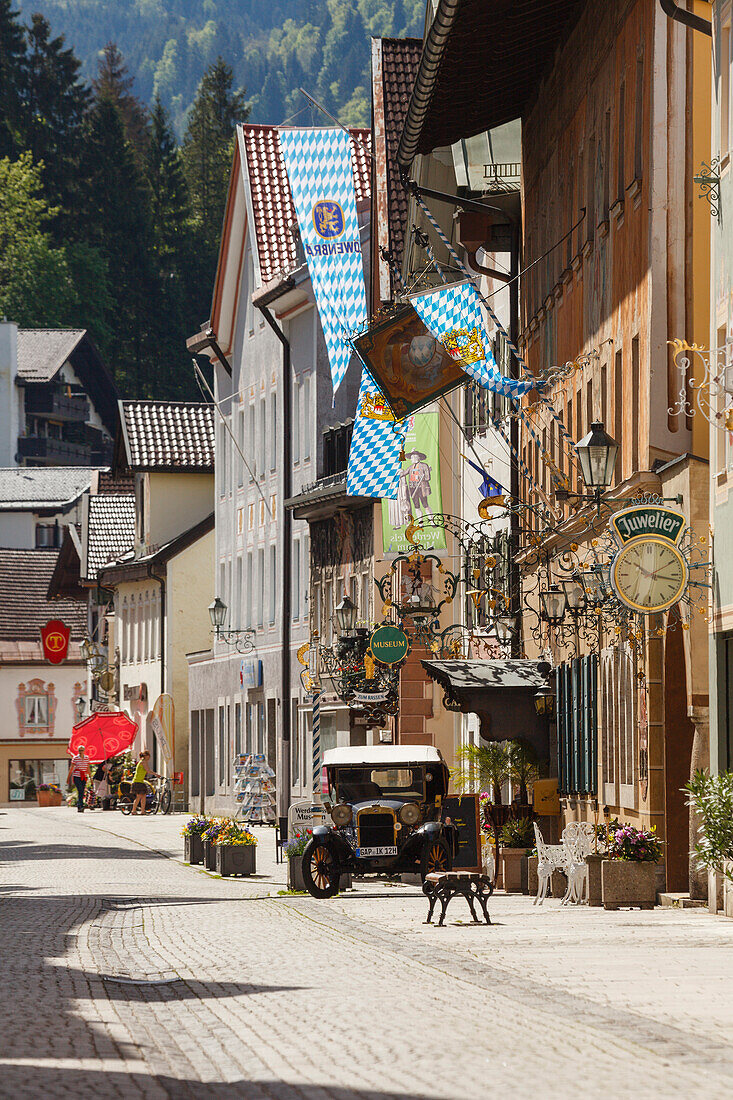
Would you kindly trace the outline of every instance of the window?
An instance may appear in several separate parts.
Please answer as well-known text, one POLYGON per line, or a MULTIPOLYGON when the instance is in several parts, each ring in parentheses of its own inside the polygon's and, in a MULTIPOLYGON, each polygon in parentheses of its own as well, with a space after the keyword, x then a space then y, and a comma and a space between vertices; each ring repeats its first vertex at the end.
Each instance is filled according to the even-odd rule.
POLYGON ((264 754, 266 749, 265 714, 264 702, 257 702, 257 753, 264 754))
POLYGON ((300 549, 300 539, 296 538, 293 542, 292 557, 292 587, 291 596, 292 616, 294 620, 298 620, 300 613, 300 574, 301 570, 300 549))
POLYGON ((641 399, 640 390, 640 354, 639 337, 637 334, 632 340, 631 355, 633 408, 632 463, 632 473, 637 471, 639 467, 639 437, 640 427, 639 404, 641 399))
POLYGON ((144 608, 144 649, 143 658, 145 662, 149 661, 151 656, 150 649, 150 603, 148 594, 146 593, 144 608))
POLYGON ((617 202, 623 202, 625 191, 625 138, 626 134, 625 123, 625 82, 622 82, 620 87, 619 96, 619 108, 617 130, 618 145, 617 154, 617 202))
POLYGON ((137 661, 141 663, 144 659, 143 637, 144 631, 144 611, 142 601, 142 594, 138 594, 137 617, 137 632, 136 647, 137 661))
POLYGON ((9 795, 10 801, 35 801, 37 797, 37 786, 41 783, 56 784, 63 790, 65 786, 69 768, 69 757, 65 759, 12 759, 8 761, 9 771, 9 795))
POLYGON ((238 444, 242 454, 236 456, 238 474, 237 482, 240 487, 244 484, 244 464, 242 458, 244 452, 245 419, 244 414, 244 410, 240 408, 238 415, 238 444))
POLYGON ((253 260, 251 250, 248 249, 246 259, 246 290, 245 294, 246 312, 246 325, 249 336, 254 334, 254 308, 252 300, 252 295, 254 291, 254 279, 253 260))
POLYGON ((303 415, 304 419, 303 436, 303 457, 304 461, 308 461, 311 456, 311 402, 310 398, 311 388, 311 378, 310 374, 306 374, 303 383, 303 415))
POLYGON ((274 625, 276 616, 277 569, 277 553, 276 544, 270 545, 270 573, 269 596, 269 623, 274 625))
POLYGON ((251 550, 247 553, 246 576, 246 586, 245 601, 246 605, 245 618, 245 626, 251 629, 253 625, 252 608, 253 610, 253 554, 251 550))
POLYGON ((319 636, 321 632, 321 587, 320 583, 314 583, 313 588, 313 599, 311 609, 311 613, 310 622, 311 632, 318 632, 319 636))
POLYGON ((619 449, 616 466, 616 481, 617 485, 623 478, 623 440, 622 436, 623 414, 623 349, 619 348, 615 353, 614 376, 614 436, 619 445, 619 449))
POLYGON ((636 63, 636 81, 635 104, 634 133, 634 176, 635 180, 641 180, 643 172, 643 110, 644 88, 644 61, 643 52, 639 52, 636 63))
POLYGON ((35 542, 36 548, 53 548, 60 547, 61 543, 61 527, 57 524, 37 524, 35 532, 35 542))
POLYGON ((303 537, 302 541, 303 553, 302 582, 302 614, 304 618, 307 613, 308 605, 310 570, 310 539, 307 533, 303 537))
POLYGON ((610 161, 611 139, 611 113, 608 109, 605 118, 604 152, 603 179, 603 221, 608 222, 609 218, 610 196, 610 161))
POLYGON ((298 700, 294 697, 291 704, 292 715, 291 720, 290 742, 291 756, 291 785, 295 786, 299 785, 300 777, 300 754, 299 750, 300 744, 299 718, 298 707, 298 700))
POLYGON ((320 633, 325 645, 331 646, 333 638, 332 613, 333 609, 333 588, 332 581, 328 580, 323 588, 322 624, 320 633))
POLYGON ((256 449, 256 412, 254 403, 249 404, 249 441, 248 452, 250 481, 254 480, 257 472, 256 449))
POLYGON ((240 554, 236 560, 236 574, 233 605, 234 610, 230 620, 237 626, 241 622, 242 612, 242 596, 243 574, 243 559, 240 554))
POLYGON ((219 726, 218 749, 219 766, 218 777, 219 787, 224 786, 226 782, 226 752, 227 740, 226 721, 225 706, 219 706, 219 726))
POLYGON ((720 157, 724 158, 728 154, 730 145, 730 68, 731 28, 728 24, 722 27, 720 51, 720 79, 719 83, 720 91, 719 111, 720 115, 720 157))
POLYGON ((126 598, 124 598, 122 604, 120 627, 120 645, 121 653, 120 655, 121 663, 126 664, 129 660, 129 616, 126 598))
POLYGON ((226 569, 225 562, 221 560, 219 570, 219 596, 225 603, 227 602, 226 595, 226 569))
POLYGON ((260 629, 263 625, 264 605, 265 583, 265 555, 264 548, 259 548, 258 553, 257 568, 258 572, 257 599, 257 625, 260 629))
POLYGON ((561 793, 595 794, 597 786, 596 746, 597 738, 597 656, 590 655, 567 662, 557 669, 558 758, 559 762, 558 788, 561 793))
POLYGON ((592 379, 589 379, 586 386, 586 431, 590 431, 590 427, 594 420, 593 409, 593 386, 592 379))
POLYGON ((216 463, 218 467, 219 479, 219 492, 221 496, 225 496, 226 486, 226 474, 225 465, 226 443, 226 432, 223 422, 220 421, 218 435, 218 447, 216 457, 216 463))
POLYGON ((300 432, 301 410, 301 386, 296 378, 293 383, 292 431, 292 453, 293 463, 300 463, 300 432))
POLYGON ((369 574, 366 572, 361 575, 361 591, 359 607, 360 618, 366 622, 370 622, 369 594, 370 594, 369 574))
POLYGON ((601 419, 607 431, 607 367, 604 363, 601 368, 601 419))
POLYGON ((604 692, 602 744, 603 758, 604 801, 628 809, 635 809, 637 800, 637 727, 638 717, 636 657, 630 646, 624 645, 604 651, 602 670, 604 692))
POLYGON ((254 728, 254 704, 248 702, 246 712, 246 743, 245 752, 250 755, 255 750, 253 746, 254 728))
POLYGON ((44 694, 42 695, 25 695, 25 727, 48 727, 48 696, 44 694))
POLYGON ((275 391, 270 394, 270 411, 271 427, 270 450, 270 468, 272 472, 276 469, 277 461, 277 397, 275 391))
POLYGON ((586 189, 587 199, 587 211, 585 221, 585 234, 587 242, 593 239, 595 224, 595 181, 596 139, 594 133, 590 138, 589 144, 587 170, 587 185, 586 189))
POLYGON ((266 415, 266 399, 261 397, 260 404, 260 450, 262 459, 258 467, 260 471, 260 480, 264 479, 265 474, 267 449, 266 438, 267 434, 266 415))
POLYGON ((236 702, 234 709, 234 748, 235 754, 239 755, 243 752, 242 737, 242 707, 241 702, 236 702))

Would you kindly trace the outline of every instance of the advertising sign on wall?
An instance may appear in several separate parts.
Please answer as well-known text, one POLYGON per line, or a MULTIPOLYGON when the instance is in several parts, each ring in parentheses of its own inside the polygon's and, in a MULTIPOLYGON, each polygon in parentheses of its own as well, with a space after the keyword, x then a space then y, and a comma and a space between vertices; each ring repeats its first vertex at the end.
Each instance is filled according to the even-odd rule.
POLYGON ((61 664, 67 656, 70 633, 70 628, 60 620, 50 620, 40 631, 43 650, 45 659, 51 664, 61 664))
MULTIPOLYGON (((437 411, 414 414, 405 421, 406 430, 404 448, 405 459, 401 465, 396 499, 382 501, 382 530, 384 556, 394 556, 414 550, 405 534, 405 527, 409 524, 411 515, 415 523, 443 512, 439 450, 439 417, 437 411)), ((446 548, 445 529, 425 525, 416 538, 422 548, 434 552, 444 552, 446 548)))

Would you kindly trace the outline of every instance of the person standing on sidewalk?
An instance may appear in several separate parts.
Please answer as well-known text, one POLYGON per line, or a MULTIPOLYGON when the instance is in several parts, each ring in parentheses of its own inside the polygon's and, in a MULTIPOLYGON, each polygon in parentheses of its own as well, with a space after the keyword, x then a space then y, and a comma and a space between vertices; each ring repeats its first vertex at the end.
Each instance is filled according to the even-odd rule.
POLYGON ((135 815, 139 803, 139 813, 146 814, 146 808, 147 785, 145 781, 147 776, 158 777, 157 774, 151 771, 148 766, 150 755, 149 751, 144 750, 140 753, 135 770, 131 787, 131 793, 135 795, 131 813, 135 815))
POLYGON ((84 808, 84 796, 89 770, 89 761, 85 754, 84 746, 80 745, 75 756, 72 758, 67 779, 67 785, 70 789, 72 781, 77 791, 77 811, 83 814, 84 808))

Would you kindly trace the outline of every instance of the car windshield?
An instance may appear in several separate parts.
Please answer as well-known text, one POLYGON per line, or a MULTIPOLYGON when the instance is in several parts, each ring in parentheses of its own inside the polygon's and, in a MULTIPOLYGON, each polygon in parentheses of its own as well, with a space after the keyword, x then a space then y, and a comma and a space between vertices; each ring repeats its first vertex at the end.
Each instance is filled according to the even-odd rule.
POLYGON ((408 801, 423 801, 425 780, 423 767, 404 765, 390 768, 381 767, 375 768, 367 766, 360 767, 340 768, 336 775, 336 788, 335 797, 338 802, 356 803, 375 798, 389 798, 408 801))

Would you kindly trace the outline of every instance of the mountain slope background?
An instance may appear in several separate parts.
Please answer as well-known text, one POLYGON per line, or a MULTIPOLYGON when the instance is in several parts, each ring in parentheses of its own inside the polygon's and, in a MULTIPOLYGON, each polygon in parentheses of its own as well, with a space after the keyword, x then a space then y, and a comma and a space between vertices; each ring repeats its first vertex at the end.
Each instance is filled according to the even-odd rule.
POLYGON ((233 68, 235 86, 242 88, 251 107, 250 121, 277 124, 295 116, 306 123, 316 120, 297 88, 302 85, 345 124, 366 125, 369 121, 370 36, 422 35, 426 0, 14 0, 25 21, 39 9, 49 20, 55 34, 62 33, 82 63, 81 78, 93 80, 104 44, 115 41, 125 59, 138 98, 150 105, 158 95, 171 116, 179 140, 185 129, 187 117, 206 68, 220 56, 233 68))

